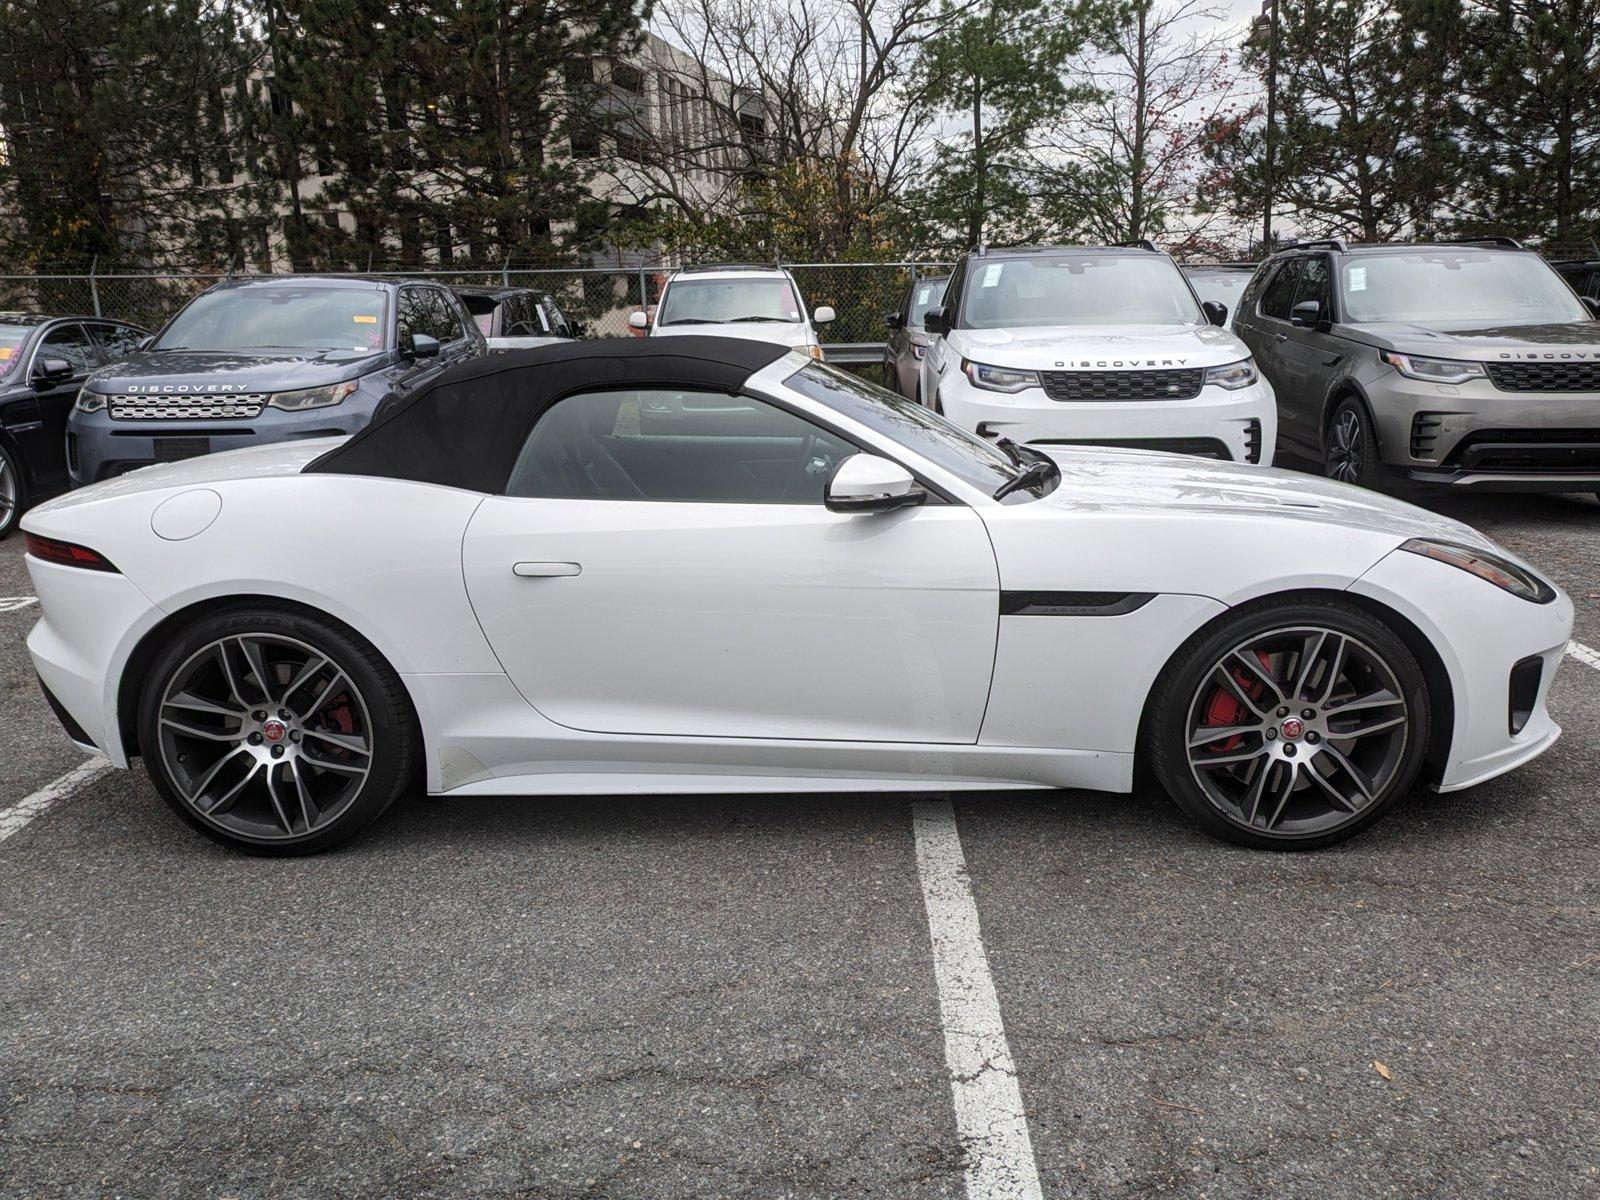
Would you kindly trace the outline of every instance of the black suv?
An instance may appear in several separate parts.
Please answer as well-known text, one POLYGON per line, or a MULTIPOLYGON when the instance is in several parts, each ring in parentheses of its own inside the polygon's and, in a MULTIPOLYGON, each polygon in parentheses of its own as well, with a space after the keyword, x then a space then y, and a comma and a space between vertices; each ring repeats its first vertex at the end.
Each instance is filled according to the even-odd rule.
POLYGON ((365 426, 386 394, 405 391, 452 364, 487 353, 485 339, 459 299, 446 286, 415 280, 312 276, 255 279, 221 284, 200 295, 174 316, 145 349, 93 374, 79 396, 69 423, 68 458, 74 484, 88 484, 144 465, 280 440, 351 434, 365 426))

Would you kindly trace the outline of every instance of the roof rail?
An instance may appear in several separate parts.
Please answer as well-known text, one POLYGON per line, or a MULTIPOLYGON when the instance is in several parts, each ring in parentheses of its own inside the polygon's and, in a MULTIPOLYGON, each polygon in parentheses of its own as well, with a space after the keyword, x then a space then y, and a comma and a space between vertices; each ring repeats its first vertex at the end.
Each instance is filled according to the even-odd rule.
POLYGON ((1143 249, 1155 253, 1163 253, 1150 239, 1142 238, 1133 240, 1113 243, 1115 248, 1134 248, 1143 249))
POLYGON ((1274 252, 1281 251, 1312 249, 1329 249, 1341 252, 1347 251, 1348 246, 1344 239, 1335 238, 1293 242, 1277 248, 1274 252))
POLYGON ((1521 250, 1525 248, 1519 240, 1510 237, 1499 236, 1495 237, 1439 239, 1439 244, 1491 246, 1521 250))
POLYGON ((733 263, 698 263, 681 266, 675 269, 675 273, 698 271, 752 270, 772 271, 784 269, 775 263, 763 263, 735 262, 733 263))

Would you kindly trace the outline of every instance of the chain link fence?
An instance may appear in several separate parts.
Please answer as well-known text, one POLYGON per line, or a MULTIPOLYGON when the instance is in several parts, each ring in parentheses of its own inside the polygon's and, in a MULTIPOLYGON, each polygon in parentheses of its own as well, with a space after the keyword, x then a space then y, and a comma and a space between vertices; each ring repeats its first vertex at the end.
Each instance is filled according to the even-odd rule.
MULTIPOLYGON (((154 331, 191 299, 221 281, 251 277, 224 273, 94 273, 82 274, 0 275, 0 309, 64 315, 96 315, 124 320, 154 331)), ((513 269, 478 271, 440 270, 374 273, 383 278, 424 278, 458 287, 524 287, 550 294, 567 315, 582 321, 588 336, 629 336, 629 315, 642 307, 651 312, 673 267, 645 266, 633 268, 513 269)), ((914 277, 948 272, 948 264, 946 263, 784 264, 794 275, 808 310, 824 304, 834 307, 837 319, 817 331, 825 345, 881 344, 885 337, 884 316, 901 305, 914 277)))

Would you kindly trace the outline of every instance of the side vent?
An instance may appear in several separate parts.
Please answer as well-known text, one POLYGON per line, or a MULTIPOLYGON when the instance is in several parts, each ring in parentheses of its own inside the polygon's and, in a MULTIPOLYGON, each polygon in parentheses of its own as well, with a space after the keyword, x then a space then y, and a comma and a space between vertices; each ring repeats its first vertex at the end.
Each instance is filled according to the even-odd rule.
POLYGON ((1410 454, 1413 459, 1431 460, 1436 457, 1436 448, 1443 421, 1442 415, 1435 413, 1421 412, 1414 417, 1411 430, 1409 445, 1410 454))
POLYGON ((1262 429, 1260 419, 1250 419, 1246 426, 1246 462, 1253 464, 1260 464, 1262 451, 1262 429))

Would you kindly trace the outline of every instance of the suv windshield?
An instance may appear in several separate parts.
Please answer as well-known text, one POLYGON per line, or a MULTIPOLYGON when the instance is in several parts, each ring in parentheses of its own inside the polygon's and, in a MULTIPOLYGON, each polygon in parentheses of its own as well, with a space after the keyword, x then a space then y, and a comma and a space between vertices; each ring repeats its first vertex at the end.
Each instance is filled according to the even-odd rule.
MULTIPOLYGON (((1018 474, 1018 466, 1000 449, 923 406, 837 368, 814 362, 786 379, 788 387, 883 434, 989 495, 1018 474)), ((1022 492, 1012 494, 1021 501, 1033 498, 1022 492)))
POLYGON ((1590 314, 1558 274, 1533 253, 1449 249, 1350 257, 1340 266, 1345 320, 1352 322, 1411 322, 1432 326, 1482 327, 1563 323, 1590 320, 1590 314))
POLYGON ((21 347, 32 330, 33 326, 7 325, 0 325, 0 376, 4 376, 12 370, 20 360, 19 353, 21 347))
POLYGON ((797 298, 787 279, 757 276, 746 278, 675 278, 667 286, 658 320, 658 326, 741 322, 800 322, 801 314, 797 298))
POLYGON ((369 288, 304 288, 277 286, 266 288, 231 288, 204 294, 179 313, 150 349, 159 351, 192 350, 235 352, 298 350, 350 350, 374 352, 384 348, 384 292, 369 288))
POLYGON ((1205 270, 1190 271, 1187 275, 1189 282, 1202 302, 1215 301, 1226 305, 1231 313, 1236 311, 1240 295, 1253 276, 1253 270, 1233 269, 1205 270))
POLYGON ((907 328, 921 330, 925 328, 924 318, 929 309, 941 303, 949 277, 936 277, 917 281, 913 289, 906 322, 907 328))
POLYGON ((1206 323, 1194 296, 1175 264, 1165 257, 1134 253, 1094 253, 969 260, 959 327, 976 329, 1069 325, 1196 325, 1206 323))

